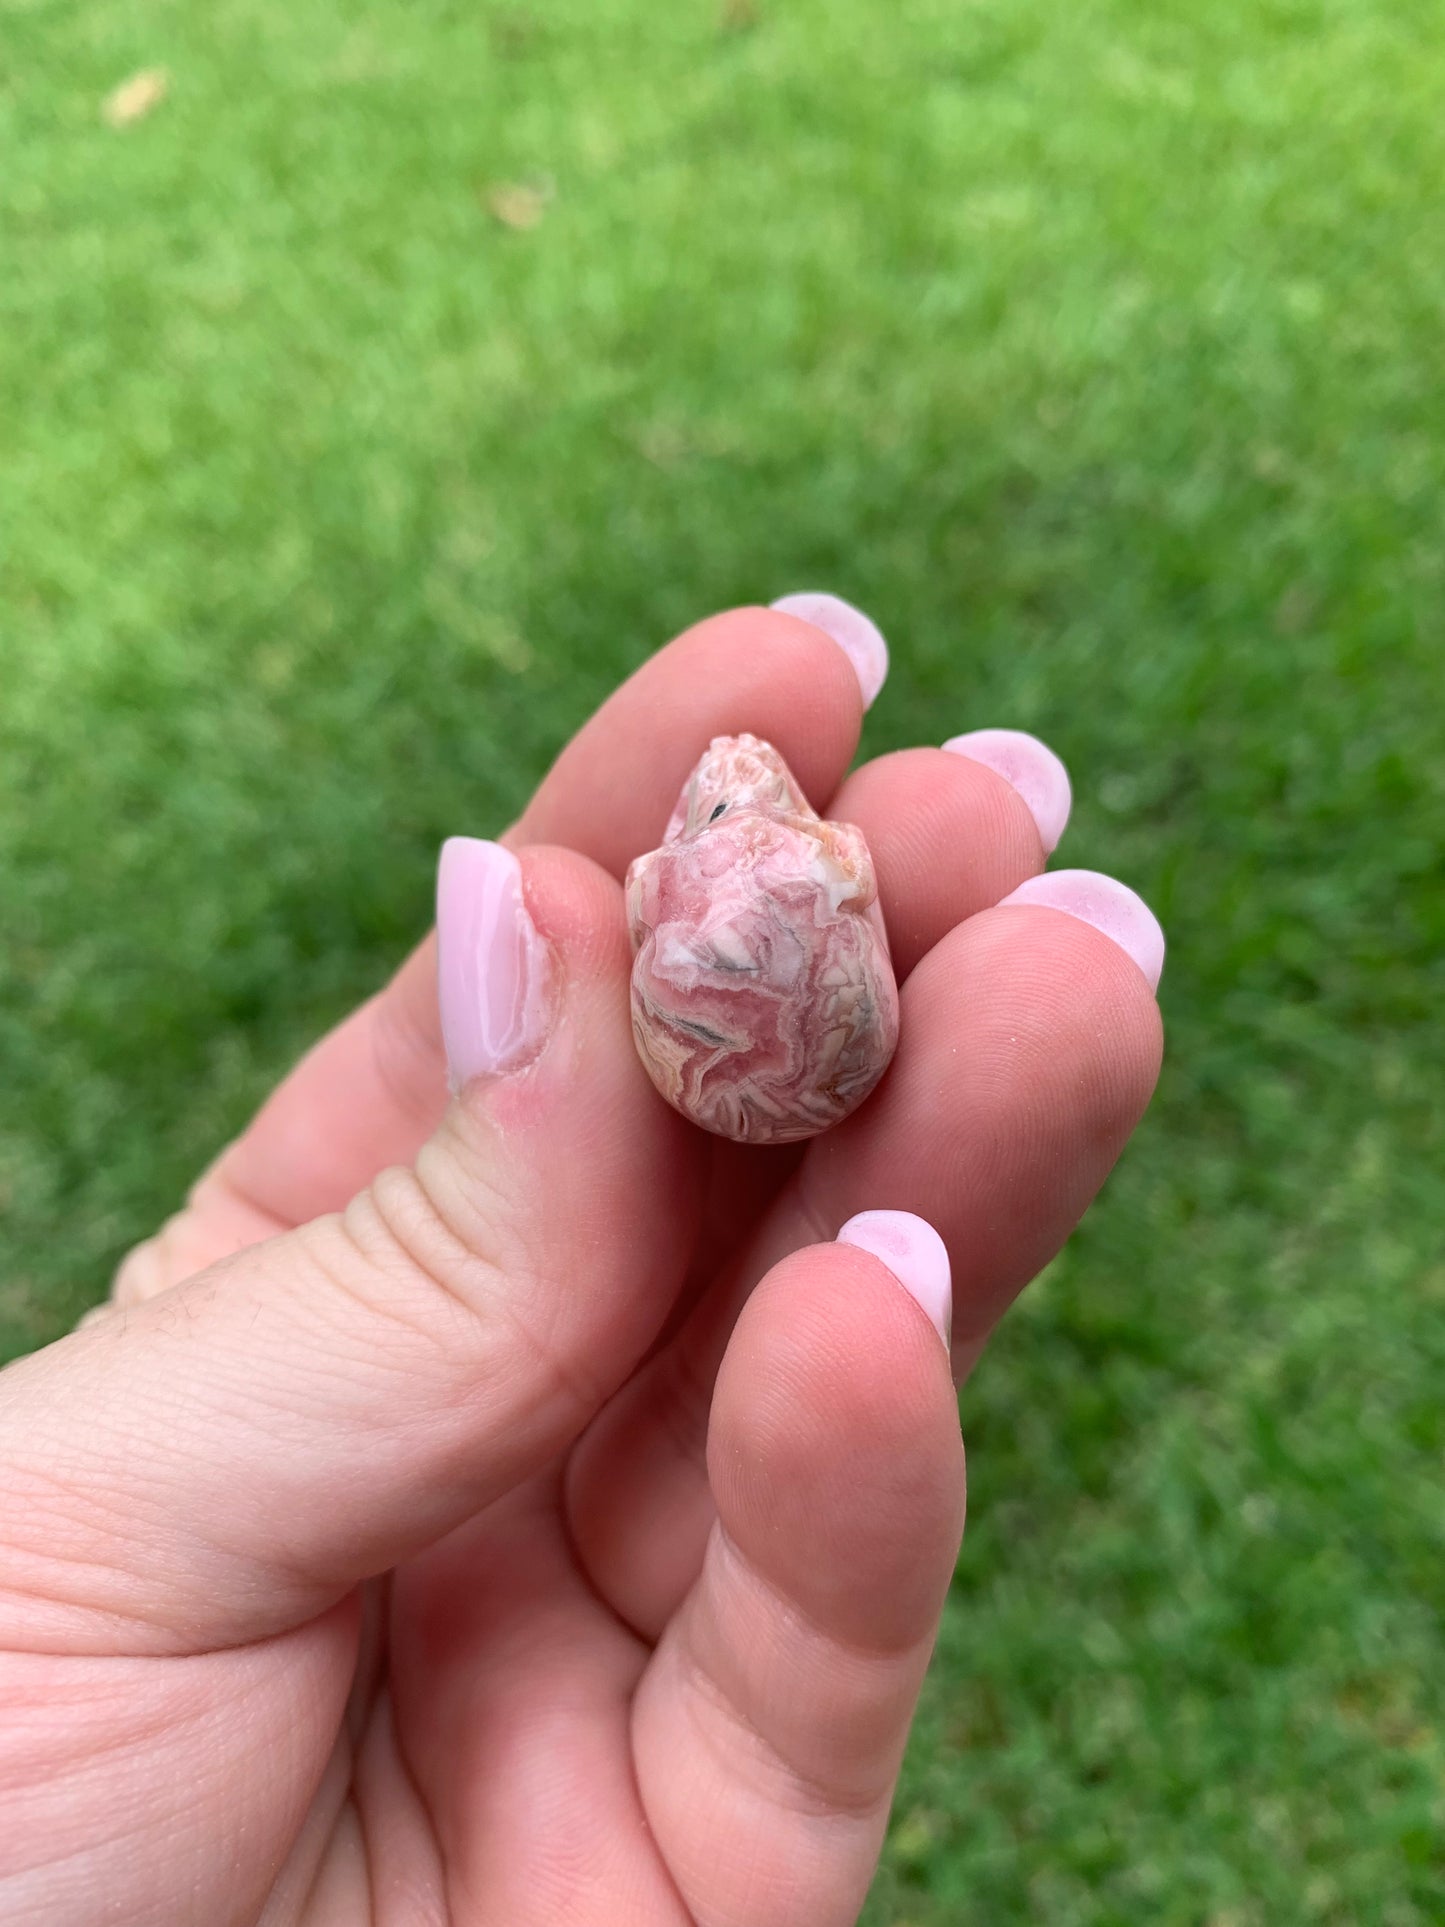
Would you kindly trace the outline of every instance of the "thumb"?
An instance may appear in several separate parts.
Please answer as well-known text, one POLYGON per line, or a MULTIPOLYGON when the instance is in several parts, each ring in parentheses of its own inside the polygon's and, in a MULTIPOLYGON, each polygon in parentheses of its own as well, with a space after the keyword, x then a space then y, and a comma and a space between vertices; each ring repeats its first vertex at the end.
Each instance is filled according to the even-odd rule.
POLYGON ((434 1540, 543 1464, 576 1434, 656 1336, 683 1275, 696 1183, 693 1135, 652 1090, 630 1040, 625 923, 618 883, 582 856, 548 848, 513 855, 498 845, 456 838, 444 848, 437 896, 442 1017, 457 1098, 412 1167, 385 1171, 343 1211, 239 1253, 142 1305, 107 1316, 0 1374, 0 1646, 46 1650, 179 1651, 250 1640, 311 1617, 347 1590, 434 1540))

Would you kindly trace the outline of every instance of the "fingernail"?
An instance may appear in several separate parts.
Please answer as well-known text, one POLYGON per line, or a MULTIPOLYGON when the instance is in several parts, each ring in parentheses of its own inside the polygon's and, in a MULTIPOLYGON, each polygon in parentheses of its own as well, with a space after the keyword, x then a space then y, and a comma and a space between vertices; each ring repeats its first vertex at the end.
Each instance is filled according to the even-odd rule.
POLYGON ((1035 820, 1046 856, 1056 848, 1067 824, 1071 807, 1071 786, 1065 766, 1058 756, 1037 738, 1025 732, 991 727, 949 738, 941 747, 987 766, 1003 778, 1020 794, 1035 820))
POLYGON ((1137 893, 1109 876, 1084 870, 1062 870, 1031 878, 1002 900, 1000 907, 1031 905, 1054 908, 1093 926, 1116 942, 1140 968, 1153 990, 1158 988, 1165 956, 1165 938, 1159 922, 1137 893))
POLYGON ((872 705, 883 685, 889 670, 889 654, 885 639, 875 624, 863 613, 842 599, 826 593, 798 593, 779 598, 770 605, 773 610, 793 616, 822 630, 832 638, 849 658, 861 686, 865 709, 872 705))
POLYGON ((946 1349, 950 1343, 952 1302, 950 1266, 946 1248, 938 1232, 924 1219, 908 1212, 893 1210, 874 1210, 855 1215, 837 1233, 836 1241, 862 1249, 878 1257, 924 1310, 939 1333, 946 1349))
POLYGON ((455 836, 442 845, 437 886, 438 977, 441 1022, 452 1090, 457 1093, 474 1078, 513 1070, 537 1050, 547 1030, 548 951, 525 907, 518 858, 496 842, 455 836))

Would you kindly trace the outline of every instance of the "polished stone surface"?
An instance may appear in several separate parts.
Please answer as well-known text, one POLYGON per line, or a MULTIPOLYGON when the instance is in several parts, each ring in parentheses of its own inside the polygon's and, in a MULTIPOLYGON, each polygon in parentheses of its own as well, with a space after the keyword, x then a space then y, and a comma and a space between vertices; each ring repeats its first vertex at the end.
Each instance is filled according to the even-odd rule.
POLYGON ((811 1137, 838 1122, 863 1102, 888 1066, 898 1038, 898 1000, 869 851, 858 828, 818 817, 776 749, 753 736, 716 738, 692 772, 658 849, 634 861, 627 876, 627 909, 633 945, 632 1016, 639 1054, 663 1097, 700 1127, 735 1140, 766 1145, 811 1137))

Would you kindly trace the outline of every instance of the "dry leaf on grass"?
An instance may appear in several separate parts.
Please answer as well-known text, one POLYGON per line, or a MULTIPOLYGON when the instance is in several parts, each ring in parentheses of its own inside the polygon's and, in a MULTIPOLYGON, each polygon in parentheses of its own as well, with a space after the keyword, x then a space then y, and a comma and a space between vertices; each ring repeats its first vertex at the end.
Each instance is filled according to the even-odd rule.
POLYGON ((164 69, 147 69, 136 73, 113 90, 106 98, 102 107, 103 118, 114 128, 125 127, 146 116, 165 98, 169 85, 169 77, 164 69))
POLYGON ((531 183, 497 183, 484 190, 482 197, 484 205, 493 218, 508 228, 521 231, 534 229, 543 219, 551 194, 551 188, 531 183))

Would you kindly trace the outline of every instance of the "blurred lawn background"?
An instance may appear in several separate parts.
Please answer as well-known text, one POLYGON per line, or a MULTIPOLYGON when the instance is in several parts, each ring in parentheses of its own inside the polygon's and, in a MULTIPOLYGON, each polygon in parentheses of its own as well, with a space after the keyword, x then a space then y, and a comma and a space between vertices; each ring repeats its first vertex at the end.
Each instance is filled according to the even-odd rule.
POLYGON ((595 700, 667 635, 714 607, 826 586, 873 612, 894 644, 894 677, 867 730, 870 751, 995 723, 1036 730, 1067 759, 1078 803, 1061 857, 1137 885, 1166 924, 1169 1058, 1157 1106, 1081 1235, 1013 1317, 963 1402, 972 1473, 970 1532, 869 1918, 876 1926, 1418 1924, 1445 1919, 1441 1085, 1445 422, 1445 38, 1426 0, 749 0, 178 4, 0 0, 0 1212, 0 1341, 15 1352, 61 1332, 306 1041, 379 980, 426 921, 437 840, 499 827, 595 700), (166 68, 167 97, 122 127, 101 113, 118 82, 166 68))

